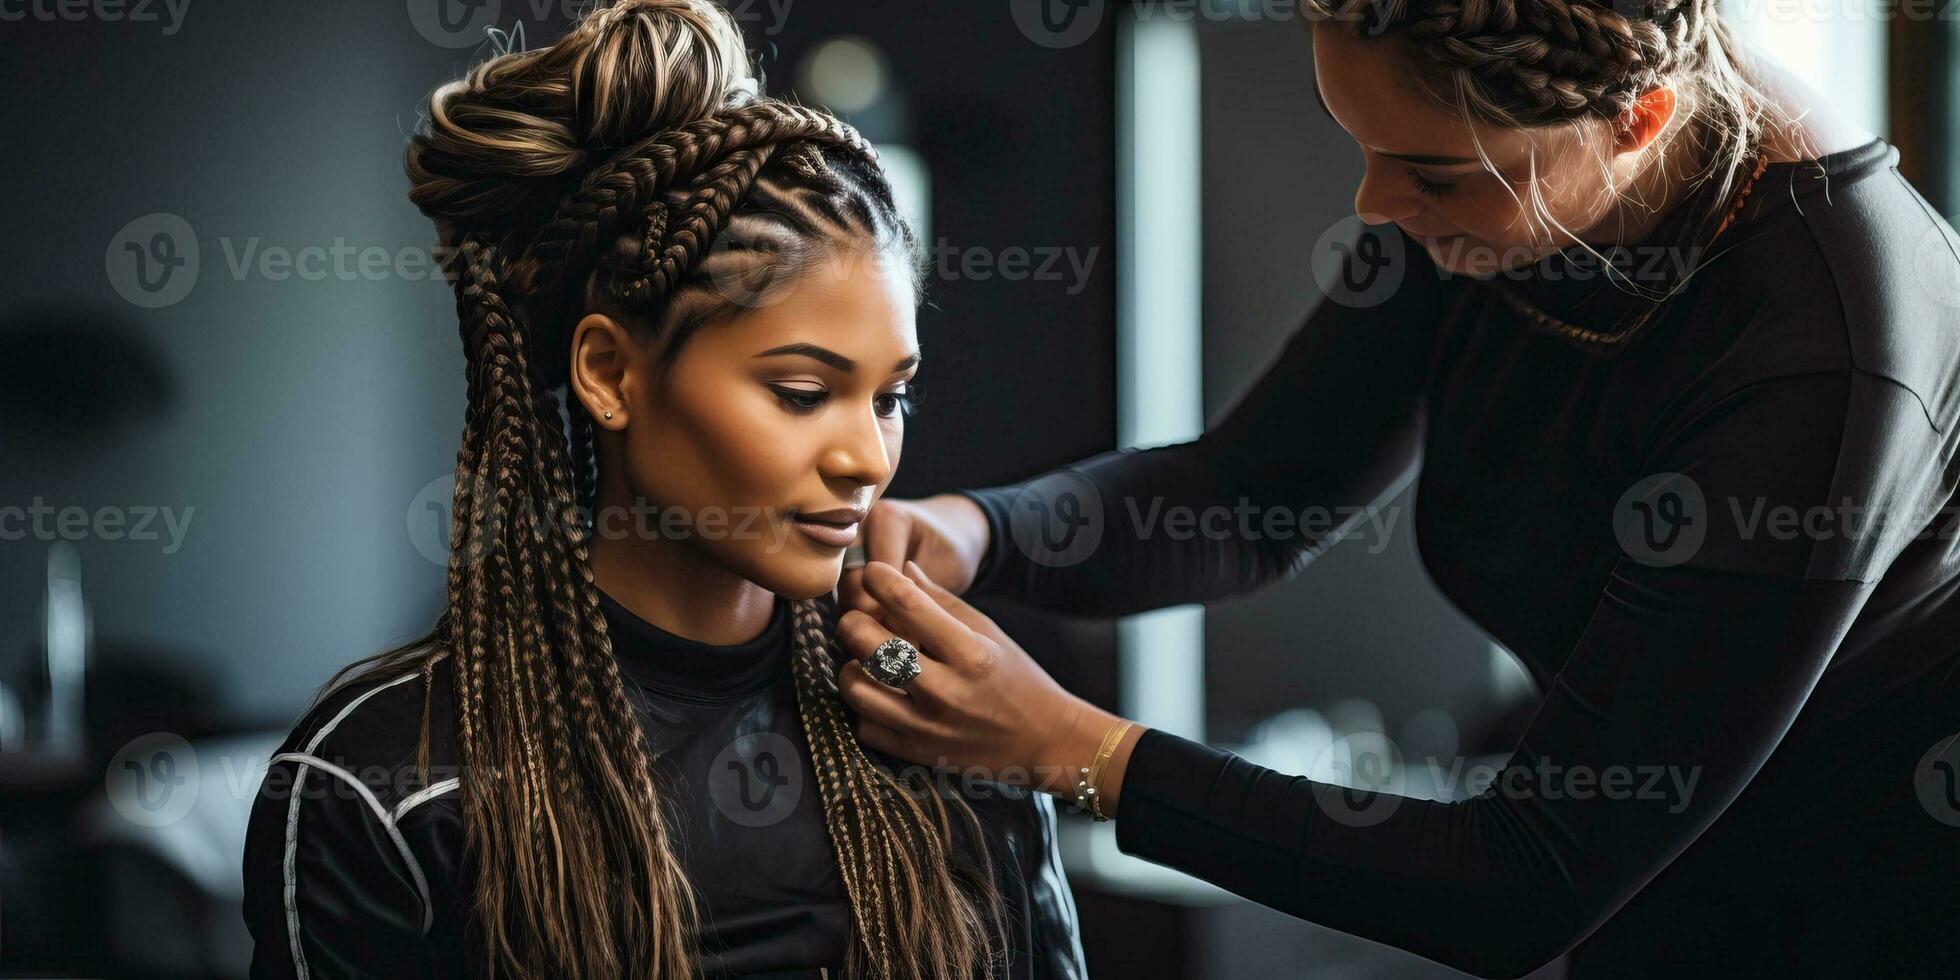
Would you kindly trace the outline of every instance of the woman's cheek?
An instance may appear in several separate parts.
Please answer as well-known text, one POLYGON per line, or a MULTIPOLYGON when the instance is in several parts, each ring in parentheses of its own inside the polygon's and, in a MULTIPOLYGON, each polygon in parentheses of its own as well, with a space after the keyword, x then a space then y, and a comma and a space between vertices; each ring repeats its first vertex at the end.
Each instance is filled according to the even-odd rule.
POLYGON ((904 441, 905 422, 902 415, 895 420, 891 433, 887 436, 886 445, 890 468, 894 476, 900 464, 904 441))
POLYGON ((758 413, 742 426, 740 433, 731 437, 737 443, 728 461, 739 485, 738 496, 765 506, 784 507, 807 502, 793 499, 805 476, 815 469, 815 443, 809 436, 796 430, 789 413, 777 410, 772 418, 768 413, 758 413))

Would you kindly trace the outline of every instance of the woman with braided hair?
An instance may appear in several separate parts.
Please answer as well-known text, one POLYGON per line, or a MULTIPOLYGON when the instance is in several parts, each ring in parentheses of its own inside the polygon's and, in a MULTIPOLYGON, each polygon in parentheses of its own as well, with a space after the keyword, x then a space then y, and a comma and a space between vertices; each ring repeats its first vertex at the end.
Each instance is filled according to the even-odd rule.
MULTIPOLYGON (((1061 770, 1049 787, 1115 820, 1118 846, 1285 912, 1487 977, 1522 977, 1568 953, 1572 977, 1950 977, 1960 957, 1960 534, 1960 263, 1954 231, 1896 171, 1897 150, 1826 115, 1819 98, 1742 52, 1708 0, 1304 0, 1322 107, 1357 143, 1366 166, 1354 207, 1370 230, 1313 259, 1326 296, 1251 390, 1193 442, 1103 454, 1021 483, 876 506, 865 527, 869 565, 845 576, 839 634, 848 653, 868 660, 896 635, 921 650, 920 672, 901 695, 852 668, 839 676, 866 743, 917 760, 1061 770), (1006 597, 1074 615, 1113 615, 1247 594, 1289 576, 1414 482, 1420 560, 1441 591, 1524 664, 1544 694, 1501 769, 1464 775, 1449 759, 1404 759, 1455 791, 1434 800, 1286 774, 1114 715, 1062 690, 960 593, 1006 597)), ((1258 670, 1242 651, 1213 650, 1213 670, 1258 670)), ((1339 655, 1309 636, 1297 655, 1339 655)))
POLYGON ((836 690, 835 584, 858 521, 893 477, 920 361, 913 320, 922 261, 869 145, 846 124, 820 111, 760 96, 733 19, 709 0, 627 0, 598 6, 550 47, 498 56, 432 94, 427 125, 408 145, 411 195, 451 250, 470 395, 457 459, 447 609, 427 636, 339 671, 275 757, 252 813, 245 863, 255 977, 1084 977, 1048 798, 1008 785, 958 787, 861 745, 836 690))

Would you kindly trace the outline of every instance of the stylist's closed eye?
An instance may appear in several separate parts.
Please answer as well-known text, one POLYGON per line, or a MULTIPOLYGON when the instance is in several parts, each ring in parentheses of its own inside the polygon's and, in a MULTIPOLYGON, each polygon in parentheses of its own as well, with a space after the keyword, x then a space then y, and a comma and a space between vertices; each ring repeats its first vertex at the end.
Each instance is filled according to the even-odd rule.
POLYGON ((1453 182, 1429 178, 1420 171, 1413 167, 1408 167, 1407 173, 1414 187, 1419 193, 1432 197, 1443 197, 1457 190, 1458 185, 1453 182))

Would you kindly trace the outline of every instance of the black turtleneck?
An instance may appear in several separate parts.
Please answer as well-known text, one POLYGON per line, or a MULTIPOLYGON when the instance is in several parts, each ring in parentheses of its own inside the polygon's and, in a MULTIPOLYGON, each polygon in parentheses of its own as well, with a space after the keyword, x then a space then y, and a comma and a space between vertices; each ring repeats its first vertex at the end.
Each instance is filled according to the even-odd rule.
POLYGON ((722 647, 678 636, 640 618, 602 591, 599 596, 621 670, 634 685, 647 739, 658 760, 680 859, 701 904, 705 973, 738 975, 791 965, 843 964, 851 913, 829 839, 797 708, 792 674, 789 602, 779 597, 766 628, 751 641, 722 647))

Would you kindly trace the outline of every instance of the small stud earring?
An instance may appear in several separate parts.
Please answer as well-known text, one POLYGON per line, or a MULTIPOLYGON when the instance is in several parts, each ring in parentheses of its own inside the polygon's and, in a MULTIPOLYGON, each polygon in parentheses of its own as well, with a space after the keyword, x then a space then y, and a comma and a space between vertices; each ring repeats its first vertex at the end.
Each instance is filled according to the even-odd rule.
POLYGON ((614 413, 609 410, 604 413, 604 418, 608 420, 612 418, 614 413))

